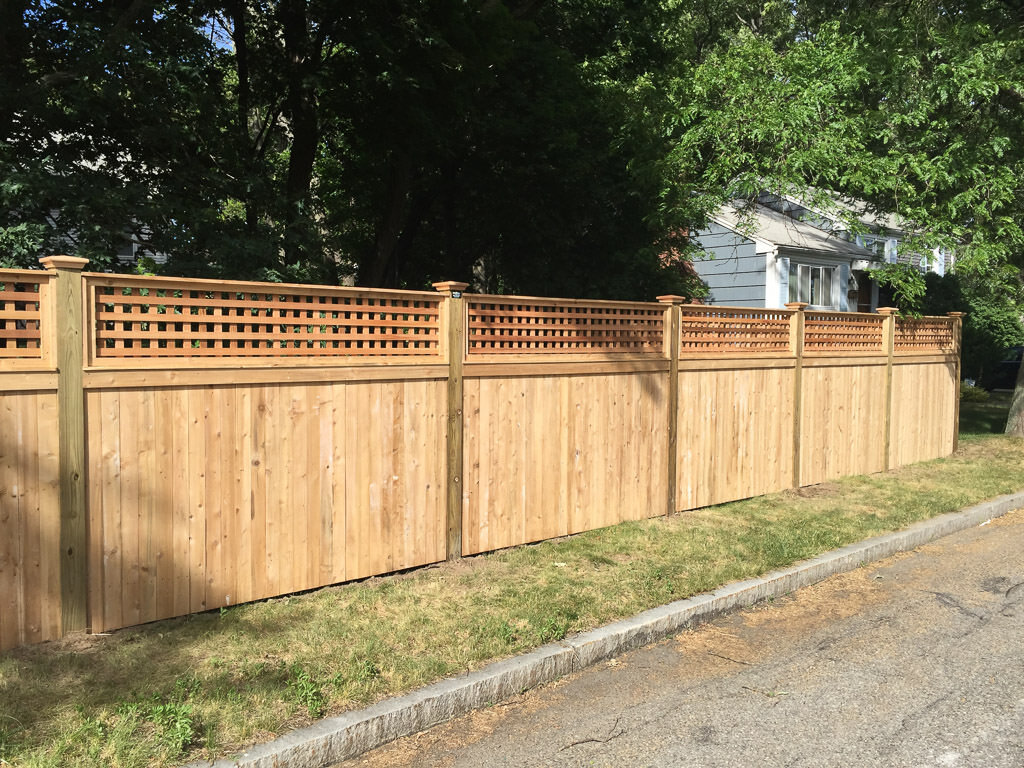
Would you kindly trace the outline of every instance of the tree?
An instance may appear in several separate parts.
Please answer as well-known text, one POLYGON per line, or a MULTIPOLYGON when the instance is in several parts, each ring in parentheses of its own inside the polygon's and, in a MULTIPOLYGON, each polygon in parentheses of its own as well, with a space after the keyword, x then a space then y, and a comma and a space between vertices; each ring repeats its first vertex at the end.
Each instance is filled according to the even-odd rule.
POLYGON ((158 12, 138 3, 96 2, 57 4, 28 1, 4 4, 0 111, 0 243, 6 263, 33 265, 40 252, 75 251, 101 267, 112 265, 117 245, 127 234, 152 248, 188 248, 181 235, 200 231, 215 210, 220 177, 216 170, 220 73, 212 64, 221 55, 200 32, 200 15, 190 5, 170 6, 158 12))

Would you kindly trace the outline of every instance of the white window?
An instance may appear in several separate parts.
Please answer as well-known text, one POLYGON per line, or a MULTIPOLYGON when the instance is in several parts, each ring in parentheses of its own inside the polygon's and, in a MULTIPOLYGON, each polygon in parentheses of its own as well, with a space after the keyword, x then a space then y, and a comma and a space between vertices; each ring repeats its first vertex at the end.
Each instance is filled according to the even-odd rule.
POLYGON ((837 308, 834 299, 834 285, 838 282, 835 267, 793 263, 792 261, 789 269, 789 302, 805 302, 813 307, 831 309, 837 308))

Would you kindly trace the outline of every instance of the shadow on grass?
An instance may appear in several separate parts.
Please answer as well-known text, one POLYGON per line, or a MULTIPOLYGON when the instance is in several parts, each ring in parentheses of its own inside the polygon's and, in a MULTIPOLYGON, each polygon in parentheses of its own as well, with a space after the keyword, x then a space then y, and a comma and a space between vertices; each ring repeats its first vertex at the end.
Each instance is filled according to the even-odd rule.
POLYGON ((959 433, 961 438, 966 439, 1004 433, 1011 397, 1011 393, 992 393, 987 401, 981 402, 960 402, 960 409, 959 433))

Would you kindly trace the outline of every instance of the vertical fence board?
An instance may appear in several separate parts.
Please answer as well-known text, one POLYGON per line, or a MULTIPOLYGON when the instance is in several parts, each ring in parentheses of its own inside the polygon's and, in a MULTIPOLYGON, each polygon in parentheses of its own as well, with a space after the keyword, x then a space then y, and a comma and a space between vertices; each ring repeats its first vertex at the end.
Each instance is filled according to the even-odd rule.
POLYGON ((41 539, 43 558, 41 576, 43 588, 41 594, 44 603, 41 612, 43 627, 42 640, 58 639, 62 634, 61 583, 61 564, 58 558, 52 557, 52 553, 61 547, 59 501, 60 474, 58 428, 58 404, 56 395, 49 392, 34 394, 26 405, 38 411, 37 454, 38 458, 39 508, 41 539))
POLYGON ((664 513, 667 484, 667 423, 650 414, 657 414, 667 392, 663 374, 510 376, 487 379, 467 375, 465 468, 465 554, 469 554, 601 527, 627 519, 640 519, 664 513))
POLYGON ((41 527, 39 495, 38 410, 32 407, 34 398, 29 395, 19 397, 20 405, 18 432, 21 445, 19 460, 21 479, 18 496, 19 510, 23 526, 22 571, 24 643, 34 643, 42 640, 42 603, 45 597, 42 590, 41 565, 43 554, 41 547, 41 527))
POLYGON ((892 422, 892 454, 894 467, 947 455, 952 445, 953 428, 948 415, 955 409, 957 392, 956 371, 955 364, 901 364, 893 365, 893 390, 894 394, 892 422))
POLYGON ((208 428, 205 388, 193 387, 188 389, 188 415, 189 431, 188 435, 189 515, 189 551, 190 573, 189 582, 191 613, 206 610, 206 582, 207 574, 206 541, 207 496, 206 487, 208 428))
POLYGON ((346 547, 348 516, 346 504, 346 484, 348 457, 346 451, 346 437, 348 424, 347 391, 345 386, 336 384, 331 386, 331 458, 332 466, 331 489, 332 516, 331 535, 332 568, 331 577, 332 583, 342 581, 348 578, 348 561, 346 547))
POLYGON ((172 529, 170 564, 172 573, 170 589, 172 594, 170 602, 172 615, 182 615, 189 612, 190 578, 189 536, 191 509, 189 504, 190 496, 189 490, 188 455, 189 416, 187 391, 175 388, 167 393, 170 403, 170 448, 169 453, 171 494, 170 498, 172 529))
POLYGON ((803 368, 804 402, 801 431, 802 483, 809 486, 846 475, 878 472, 884 469, 884 442, 881 438, 885 417, 885 365, 809 367, 803 368))
POLYGON ((21 626, 22 622, 19 595, 19 553, 21 529, 16 496, 18 464, 17 423, 18 402, 16 394, 5 393, 0 396, 0 648, 9 648, 20 644, 22 637, 21 626))
POLYGON ((691 509, 790 488, 792 469, 788 460, 792 453, 793 384, 794 368, 781 368, 718 370, 686 370, 679 373, 679 450, 677 460, 677 509, 691 509))

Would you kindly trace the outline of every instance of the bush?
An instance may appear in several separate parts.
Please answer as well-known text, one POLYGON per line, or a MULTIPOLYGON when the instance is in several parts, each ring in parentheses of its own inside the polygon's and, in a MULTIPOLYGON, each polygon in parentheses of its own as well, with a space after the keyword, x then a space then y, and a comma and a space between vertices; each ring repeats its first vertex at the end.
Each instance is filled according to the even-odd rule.
POLYGON ((989 393, 983 388, 967 383, 961 383, 960 390, 960 399, 964 402, 986 402, 989 398, 989 393))

